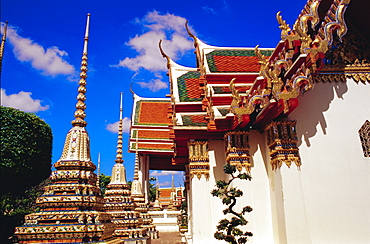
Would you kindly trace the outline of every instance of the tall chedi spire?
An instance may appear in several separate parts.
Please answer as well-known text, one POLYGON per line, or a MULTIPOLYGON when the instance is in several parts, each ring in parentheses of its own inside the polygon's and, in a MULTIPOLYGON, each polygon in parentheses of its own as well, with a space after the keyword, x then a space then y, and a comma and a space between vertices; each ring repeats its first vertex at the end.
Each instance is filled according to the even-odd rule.
POLYGON ((95 242, 109 238, 115 229, 115 225, 111 221, 111 215, 103 211, 104 203, 104 199, 101 194, 100 188, 96 186, 97 177, 93 171, 97 168, 91 161, 89 136, 86 130, 85 111, 87 67, 87 50, 89 27, 90 14, 88 14, 81 67, 80 78, 77 99, 75 118, 72 122, 72 128, 67 134, 61 158, 54 165, 56 170, 51 173, 50 179, 52 183, 45 187, 43 195, 37 198, 36 203, 40 210, 35 213, 25 216, 25 225, 16 228, 15 233, 19 243, 70 243, 95 242))
POLYGON ((1 81, 2 67, 2 63, 4 52, 5 44, 6 40, 6 36, 7 32, 8 21, 7 20, 4 26, 3 33, 1 41, 0 52, 0 83, 1 81))
POLYGON ((143 221, 139 212, 134 210, 135 206, 132 198, 130 195, 130 188, 126 181, 126 170, 123 163, 122 144, 123 121, 122 116, 123 111, 122 96, 121 92, 120 103, 120 114, 118 136, 116 156, 115 164, 112 169, 111 181, 107 186, 104 209, 112 215, 112 222, 116 224, 116 229, 113 234, 113 237, 117 238, 123 241, 122 243, 149 243, 145 228, 141 227, 143 221))
POLYGON ((97 177, 96 186, 100 188, 100 168, 101 164, 100 159, 100 153, 98 153, 98 162, 97 177))
POLYGON ((139 146, 138 142, 138 138, 136 138, 136 149, 135 160, 134 177, 134 181, 132 182, 131 189, 131 196, 133 197, 135 205, 135 210, 141 213, 141 216, 143 220, 143 224, 142 226, 147 230, 147 234, 151 237, 149 238, 155 239, 159 238, 159 234, 156 228, 153 224, 153 220, 148 212, 149 211, 149 207, 148 202, 147 204, 145 200, 145 196, 143 193, 141 184, 139 180, 139 155, 138 150, 139 146))

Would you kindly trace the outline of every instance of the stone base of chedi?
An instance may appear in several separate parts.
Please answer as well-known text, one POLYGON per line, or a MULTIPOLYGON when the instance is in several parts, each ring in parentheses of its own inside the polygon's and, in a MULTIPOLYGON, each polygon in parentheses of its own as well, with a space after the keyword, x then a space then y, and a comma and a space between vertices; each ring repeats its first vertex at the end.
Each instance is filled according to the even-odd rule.
POLYGON ((64 243, 98 241, 104 239, 109 238, 115 229, 115 225, 111 221, 111 216, 107 213, 101 211, 104 205, 104 201, 99 188, 95 186, 96 176, 92 171, 96 168, 94 164, 90 162, 65 162, 59 161, 54 165, 57 170, 53 172, 50 178, 53 182, 45 188, 44 194, 37 199, 36 204, 40 209, 38 212, 25 216, 25 222, 23 226, 16 228, 15 233, 17 239, 19 243, 64 243), (65 169, 65 167, 72 167, 73 169, 65 169))
POLYGON ((139 244, 150 243, 149 238, 147 234, 147 229, 142 227, 143 221, 141 217, 140 212, 134 210, 135 206, 134 205, 133 199, 130 195, 130 189, 128 184, 115 184, 110 183, 107 187, 105 201, 105 209, 112 217, 112 222, 117 226, 112 236, 118 238, 124 243, 141 243, 139 244))

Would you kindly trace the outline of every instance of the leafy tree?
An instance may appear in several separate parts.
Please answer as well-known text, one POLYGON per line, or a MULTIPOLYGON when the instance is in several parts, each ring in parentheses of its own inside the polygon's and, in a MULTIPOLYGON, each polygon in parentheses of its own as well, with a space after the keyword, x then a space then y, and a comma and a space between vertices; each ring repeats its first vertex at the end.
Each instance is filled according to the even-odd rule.
POLYGON ((247 224, 249 222, 242 216, 247 212, 251 212, 252 208, 249 206, 244 207, 240 213, 234 211, 233 207, 236 205, 237 198, 242 196, 243 192, 235 187, 231 187, 232 181, 237 178, 245 180, 250 180, 252 179, 250 175, 245 173, 240 173, 236 176, 233 175, 236 171, 236 167, 229 164, 225 164, 223 169, 225 173, 230 175, 231 179, 227 181, 221 180, 217 181, 216 185, 217 189, 212 190, 211 194, 222 199, 223 204, 229 206, 223 211, 224 215, 229 214, 235 215, 230 219, 224 219, 220 220, 217 226, 217 230, 214 235, 215 238, 219 240, 224 240, 229 243, 233 244, 242 243, 246 243, 248 240, 248 236, 253 236, 252 232, 244 232, 236 226, 242 226, 247 224))
POLYGON ((156 185, 151 182, 156 182, 156 178, 154 177, 150 177, 149 180, 149 200, 150 202, 154 202, 156 200, 157 190, 156 185))
POLYGON ((34 114, 20 111, 16 109, 0 106, 0 113, 1 128, 0 133, 0 231, 0 243, 6 243, 8 238, 13 232, 15 226, 20 225, 24 215, 30 213, 35 210, 34 202, 36 198, 42 191, 43 184, 39 184, 50 175, 51 169, 52 135, 50 126, 34 114))
POLYGON ((99 185, 102 192, 103 196, 105 196, 105 192, 108 184, 109 184, 111 180, 111 176, 107 176, 102 173, 99 176, 99 185))

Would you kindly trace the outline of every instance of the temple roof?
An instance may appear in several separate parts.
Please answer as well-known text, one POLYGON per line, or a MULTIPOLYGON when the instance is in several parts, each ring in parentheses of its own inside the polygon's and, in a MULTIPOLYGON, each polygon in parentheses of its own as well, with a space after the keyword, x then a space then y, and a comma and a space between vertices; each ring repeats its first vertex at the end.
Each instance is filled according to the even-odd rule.
POLYGON ((157 126, 163 126, 167 127, 168 125, 167 113, 167 109, 170 104, 170 100, 148 99, 143 99, 135 101, 135 112, 133 118, 133 125, 157 126))
POLYGON ((325 81, 344 81, 349 78, 353 78, 357 82, 369 82, 370 78, 370 51, 367 44, 369 39, 366 30, 368 20, 362 21, 356 19, 356 12, 364 15, 365 9, 360 7, 362 3, 366 2, 365 6, 370 5, 365 1, 358 1, 325 0, 319 1, 309 0, 293 26, 286 24, 279 12, 276 17, 281 31, 281 39, 274 48, 250 48, 216 47, 204 43, 188 31, 194 42, 197 64, 196 68, 185 67, 175 63, 165 54, 160 46, 162 54, 167 60, 171 87, 168 102, 168 112, 161 115, 163 120, 168 119, 169 139, 174 141, 174 164, 186 164, 188 155, 187 143, 188 139, 219 138, 226 131, 244 129, 258 129, 263 130, 269 122, 279 117, 285 117, 298 107, 300 94, 310 91, 314 86, 314 82, 325 81), (351 9, 345 15, 347 7, 351 9))
MULTIPOLYGON (((207 76, 208 75, 226 73, 231 73, 235 76, 239 76, 247 74, 254 76, 255 74, 259 72, 260 66, 258 58, 254 50, 254 47, 222 47, 212 46, 204 43, 200 40, 194 36, 195 40, 196 53, 198 62, 198 66, 205 71, 207 76)), ((261 48, 261 52, 266 56, 270 56, 274 49, 272 48, 261 48)))
MULTIPOLYGON (((251 73, 249 72, 255 73, 259 72, 260 66, 258 62, 259 61, 255 54, 254 49, 244 48, 246 49, 216 49, 206 54, 205 53, 208 68, 211 73, 219 73, 223 72, 232 73, 251 73)), ((270 56, 273 50, 267 50, 262 52, 266 56, 270 56)))
POLYGON ((201 91, 199 88, 199 84, 200 72, 196 71, 189 71, 182 75, 177 78, 177 85, 179 97, 179 101, 182 102, 189 102, 200 101, 202 100, 201 95, 201 91))
POLYGON ((169 99, 144 98, 134 95, 134 105, 133 109, 131 129, 129 150, 134 153, 138 147, 138 152, 155 153, 161 152, 173 153, 173 142, 170 138, 170 130, 169 126, 170 122, 168 118, 168 108, 171 104, 169 99))

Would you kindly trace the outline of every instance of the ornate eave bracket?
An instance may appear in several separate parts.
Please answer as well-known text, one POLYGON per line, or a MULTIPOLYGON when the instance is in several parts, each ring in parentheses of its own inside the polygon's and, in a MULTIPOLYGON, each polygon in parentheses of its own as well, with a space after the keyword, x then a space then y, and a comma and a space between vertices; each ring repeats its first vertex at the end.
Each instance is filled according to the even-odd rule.
POLYGON ((232 99, 233 99, 230 106, 230 112, 234 114, 236 120, 236 124, 238 125, 243 124, 247 124, 249 121, 249 115, 253 112, 254 112, 257 107, 263 107, 265 103, 265 99, 260 95, 256 95, 252 96, 248 101, 246 97, 242 97, 239 93, 234 84, 235 78, 233 78, 230 82, 230 83, 229 87, 232 94, 232 99))
POLYGON ((199 180, 203 176, 208 180, 210 175, 209 174, 210 165, 209 167, 208 145, 208 141, 204 140, 189 140, 188 142, 189 156, 189 166, 188 166, 190 178, 191 180, 196 175, 199 180))
POLYGON ((252 165, 250 161, 249 148, 250 150, 249 141, 249 131, 232 131, 225 133, 224 138, 226 149, 226 162, 231 165, 235 166, 238 171, 242 171, 244 169, 250 173, 252 165))
POLYGON ((294 162, 299 169, 301 165, 301 162, 299 154, 299 150, 297 144, 298 141, 296 133, 296 121, 273 121, 266 126, 265 130, 267 134, 267 143, 270 150, 270 163, 273 170, 281 167, 284 162, 290 169, 291 164, 294 162))

